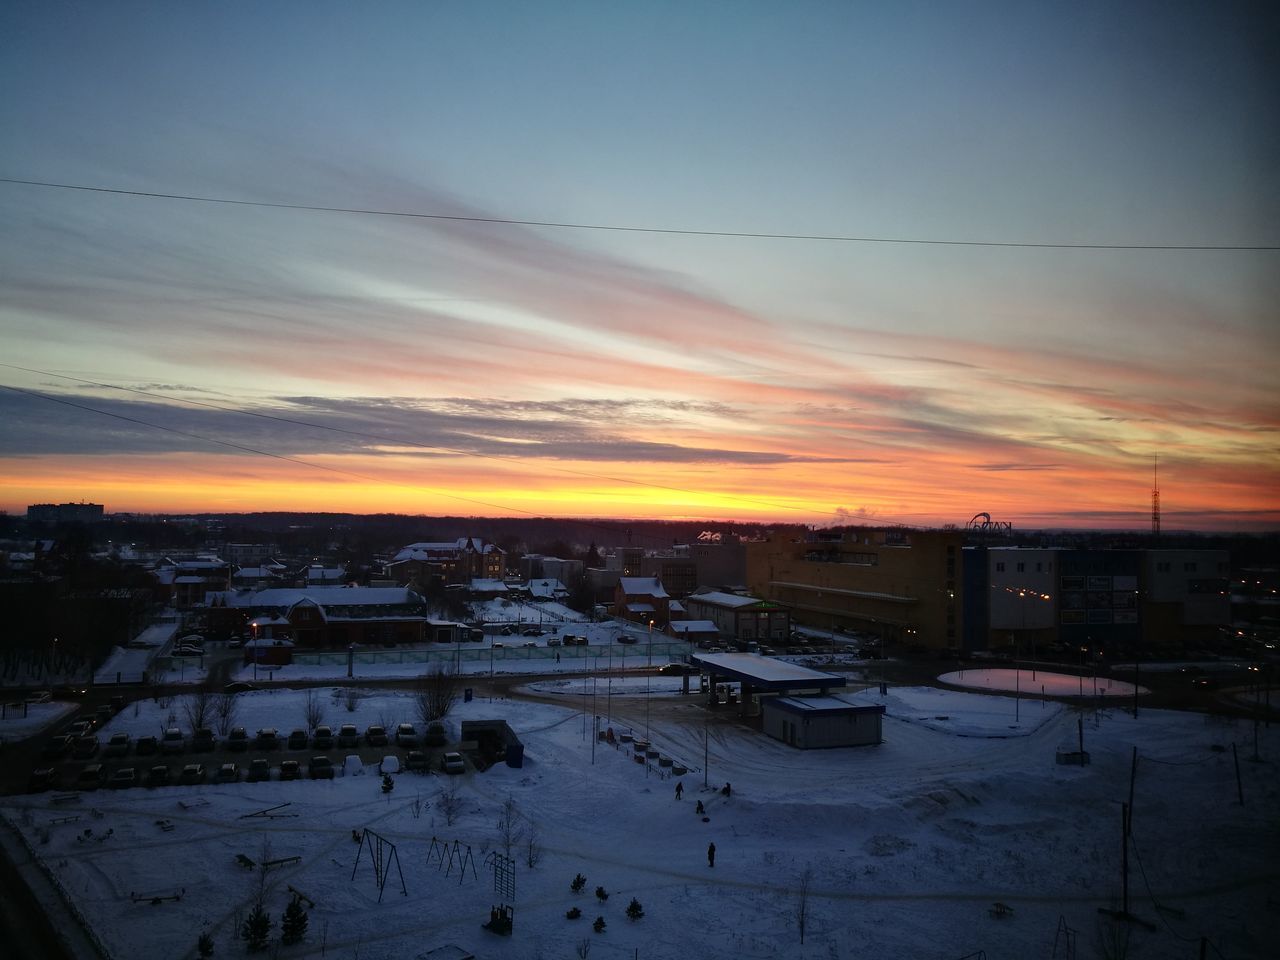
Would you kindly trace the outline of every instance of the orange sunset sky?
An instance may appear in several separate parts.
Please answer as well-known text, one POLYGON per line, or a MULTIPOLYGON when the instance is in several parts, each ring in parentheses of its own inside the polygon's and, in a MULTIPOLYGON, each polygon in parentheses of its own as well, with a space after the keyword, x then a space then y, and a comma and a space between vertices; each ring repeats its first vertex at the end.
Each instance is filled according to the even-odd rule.
POLYGON ((326 511, 962 524, 980 510, 1024 527, 1147 528, 1157 456, 1166 529, 1262 530, 1280 525, 1280 404, 1277 399, 1280 281, 1277 119, 1264 48, 1244 9, 1144 12, 1144 5, 1025 6, 958 11, 746 4, 734 6, 492 8, 311 6, 301 23, 283 4, 244 8, 86 7, 71 21, 40 4, 6 12, 0 82, 23 93, 0 106, 0 509, 21 514, 29 503, 92 500, 115 512, 326 511), (178 196, 367 211, 356 213, 174 199, 178 196), (804 236, 809 239, 685 234, 662 229, 804 236), (655 228, 638 232, 550 224, 655 228))

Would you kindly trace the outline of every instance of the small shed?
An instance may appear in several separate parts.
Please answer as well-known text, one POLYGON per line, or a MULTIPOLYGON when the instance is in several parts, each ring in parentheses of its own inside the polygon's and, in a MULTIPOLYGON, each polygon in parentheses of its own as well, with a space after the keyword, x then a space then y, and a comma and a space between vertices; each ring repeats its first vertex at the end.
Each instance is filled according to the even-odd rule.
POLYGON ((803 749, 872 745, 882 742, 882 720, 885 710, 884 705, 855 705, 834 696, 778 697, 762 698, 761 707, 763 729, 766 734, 791 746, 803 749))

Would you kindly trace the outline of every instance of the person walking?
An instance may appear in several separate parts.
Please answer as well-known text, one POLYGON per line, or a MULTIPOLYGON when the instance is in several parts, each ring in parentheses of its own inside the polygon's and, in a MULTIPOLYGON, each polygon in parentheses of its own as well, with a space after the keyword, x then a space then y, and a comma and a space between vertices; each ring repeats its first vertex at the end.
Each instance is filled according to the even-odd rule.
POLYGON ((695 812, 699 815, 705 815, 705 808, 703 802, 700 800, 698 800, 695 812))
POLYGON ((682 781, 678 781, 675 790, 675 799, 678 801, 682 799, 683 790, 683 786, 682 781))
POLYGON ((707 854, 709 867, 714 868, 715 862, 716 847, 713 841, 708 846, 707 854))

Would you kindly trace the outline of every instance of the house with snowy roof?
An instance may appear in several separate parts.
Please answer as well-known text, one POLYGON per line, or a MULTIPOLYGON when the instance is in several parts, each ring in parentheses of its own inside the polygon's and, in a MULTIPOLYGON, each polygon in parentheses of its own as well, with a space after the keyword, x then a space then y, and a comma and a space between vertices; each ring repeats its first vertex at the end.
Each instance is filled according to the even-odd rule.
POLYGON ((410 589, 402 587, 355 587, 310 586, 302 588, 274 588, 256 591, 243 590, 227 591, 212 600, 215 607, 238 613, 248 625, 253 638, 265 641, 286 640, 301 648, 345 648, 352 644, 364 646, 417 644, 424 641, 427 619, 424 614, 422 597, 410 589))
POLYGON ((685 599, 684 604, 690 619, 710 620, 715 623, 721 635, 739 641, 784 640, 790 635, 790 612, 788 608, 773 601, 719 591, 709 591, 693 594, 685 599))
POLYGON ((454 541, 413 543, 401 549, 385 566, 386 577, 402 584, 414 583, 422 587, 433 579, 439 579, 446 584, 464 584, 474 579, 502 579, 506 563, 505 552, 495 544, 473 537, 463 537, 454 541))
POLYGON ((658 577, 620 577, 615 591, 614 610, 617 616, 643 624, 666 624, 670 618, 669 604, 670 598, 658 577))

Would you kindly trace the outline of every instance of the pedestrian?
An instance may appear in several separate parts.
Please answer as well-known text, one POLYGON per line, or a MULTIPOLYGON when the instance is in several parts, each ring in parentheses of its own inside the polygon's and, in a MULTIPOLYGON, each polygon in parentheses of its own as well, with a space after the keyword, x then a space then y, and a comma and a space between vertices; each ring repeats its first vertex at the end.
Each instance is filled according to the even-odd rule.
POLYGON ((698 799, 696 809, 696 814, 701 815, 705 815, 705 808, 703 802, 698 799))
POLYGON ((731 795, 731 784, 727 782, 721 790, 721 794, 727 798, 731 795))
POLYGON ((559 663, 561 662, 560 654, 558 651, 556 654, 556 662, 559 663))
POLYGON ((707 852, 709 867, 713 868, 715 864, 715 860, 716 848, 714 842, 709 844, 707 852))
POLYGON ((677 801, 682 799, 683 787, 682 781, 677 783, 675 790, 675 798, 677 801))

